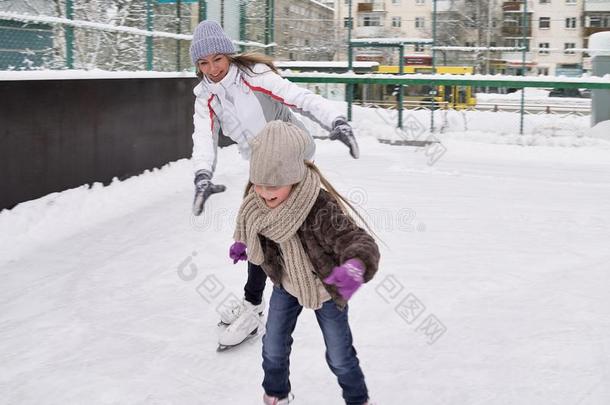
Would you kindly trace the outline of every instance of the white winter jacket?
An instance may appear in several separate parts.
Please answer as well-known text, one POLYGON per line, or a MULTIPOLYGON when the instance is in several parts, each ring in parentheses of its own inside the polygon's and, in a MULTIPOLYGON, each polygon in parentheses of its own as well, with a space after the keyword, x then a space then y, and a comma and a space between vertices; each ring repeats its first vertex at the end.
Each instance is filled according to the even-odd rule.
MULTIPOLYGON (((253 72, 240 70, 235 64, 231 64, 226 76, 217 84, 205 78, 194 88, 195 100, 193 147, 192 159, 195 171, 203 169, 215 172, 218 139, 220 131, 237 143, 240 154, 247 160, 250 156, 250 149, 248 141, 257 135, 269 121, 278 120, 291 122, 305 129, 302 123, 291 111, 294 110, 320 124, 324 128, 330 131, 333 120, 343 114, 332 104, 322 97, 281 77, 264 64, 253 65, 253 72)), ((313 149, 307 158, 313 156, 313 149)))

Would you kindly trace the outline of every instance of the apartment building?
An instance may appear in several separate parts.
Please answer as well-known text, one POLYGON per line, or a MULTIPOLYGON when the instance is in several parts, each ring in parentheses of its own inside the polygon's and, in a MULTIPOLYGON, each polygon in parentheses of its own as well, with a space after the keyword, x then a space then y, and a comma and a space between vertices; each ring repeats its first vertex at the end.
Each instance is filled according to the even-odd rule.
MULTIPOLYGON (((432 38, 432 0, 352 0, 352 17, 354 22, 352 38, 389 37, 416 38, 432 38)), ((397 51, 378 49, 356 49, 355 54, 357 60, 376 60, 383 63, 397 63, 397 51)), ((336 0, 335 5, 335 18, 340 21, 343 27, 347 27, 349 12, 347 0, 336 0)), ((406 49, 406 53, 421 55, 431 54, 429 48, 419 45, 411 45, 406 49)))
MULTIPOLYGON (((593 33, 610 29, 610 0, 528 0, 526 18, 524 0, 437 0, 437 44, 443 46, 480 47, 527 47, 526 60, 526 74, 559 75, 579 75, 589 67, 587 54, 578 50, 587 46, 589 36, 593 33), (523 32, 524 25, 526 38, 524 43, 523 32)), ((432 38, 433 0, 352 0, 352 14, 354 21, 353 38, 380 37, 432 38)), ((437 52, 437 63, 473 65, 483 72, 517 74, 522 74, 522 52, 467 52, 463 50, 437 52)), ((369 49, 356 50, 356 58, 362 60, 371 59, 386 63, 395 63, 392 52, 369 49)), ((335 17, 343 27, 347 26, 349 0, 334 0, 335 17)), ((429 56, 429 47, 413 46, 407 52, 429 56)), ((339 54, 339 58, 345 58, 345 52, 339 54)))
MULTIPOLYGON (((504 20, 502 29, 505 36, 504 46, 526 46, 529 50, 527 54, 527 74, 558 75, 569 75, 578 76, 582 74, 583 69, 582 65, 583 53, 571 49, 582 49, 583 45, 582 24, 583 0, 537 0, 528 2, 526 40, 524 45, 522 34, 525 16, 524 1, 507 1, 502 4, 504 20)), ((506 61, 508 73, 520 73, 521 68, 514 61, 521 58, 521 52, 504 54, 502 58, 506 61)))

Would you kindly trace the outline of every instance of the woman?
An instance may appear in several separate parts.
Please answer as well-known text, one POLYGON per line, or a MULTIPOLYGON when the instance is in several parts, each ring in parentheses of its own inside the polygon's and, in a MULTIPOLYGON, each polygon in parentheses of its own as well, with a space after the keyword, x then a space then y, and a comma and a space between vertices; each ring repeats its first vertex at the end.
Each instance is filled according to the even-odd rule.
MULTIPOLYGON (((201 82, 194 88, 195 96, 193 146, 192 158, 195 171, 195 196, 193 204, 193 215, 200 215, 209 196, 225 190, 225 186, 212 184, 212 179, 216 164, 218 139, 221 133, 230 138, 236 143, 240 154, 247 160, 250 156, 250 143, 269 121, 279 120, 292 123, 305 130, 301 121, 292 113, 294 109, 330 131, 329 139, 338 140, 347 145, 353 158, 359 158, 358 146, 349 123, 333 103, 281 77, 274 66, 272 60, 260 54, 237 54, 231 40, 215 21, 203 21, 196 27, 190 49, 191 57, 201 82)), ((244 288, 245 296, 243 302, 225 314, 221 314, 221 322, 229 325, 219 339, 220 345, 225 347, 239 344, 255 331, 259 324, 258 315, 264 311, 263 293, 267 276, 259 266, 248 263, 248 279, 244 288)), ((311 141, 312 148, 306 152, 306 159, 312 160, 316 145, 311 141)), ((237 258, 244 252, 233 249, 230 256, 237 258)))

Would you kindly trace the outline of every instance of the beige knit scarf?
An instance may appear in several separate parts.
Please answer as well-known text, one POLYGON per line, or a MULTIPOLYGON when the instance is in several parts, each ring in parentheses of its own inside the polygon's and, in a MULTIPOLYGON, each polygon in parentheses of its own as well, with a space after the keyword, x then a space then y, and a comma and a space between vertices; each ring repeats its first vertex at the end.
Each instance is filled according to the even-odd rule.
POLYGON ((319 309, 322 305, 322 300, 314 272, 313 266, 296 233, 305 220, 319 195, 320 187, 320 177, 308 167, 304 180, 294 186, 289 196, 284 202, 274 209, 268 208, 262 198, 257 195, 252 188, 242 203, 238 214, 234 240, 246 243, 248 251, 248 260, 254 264, 261 265, 264 260, 264 253, 259 241, 258 234, 278 243, 284 260, 284 267, 283 277, 288 277, 287 281, 294 289, 300 304, 306 308, 319 309))

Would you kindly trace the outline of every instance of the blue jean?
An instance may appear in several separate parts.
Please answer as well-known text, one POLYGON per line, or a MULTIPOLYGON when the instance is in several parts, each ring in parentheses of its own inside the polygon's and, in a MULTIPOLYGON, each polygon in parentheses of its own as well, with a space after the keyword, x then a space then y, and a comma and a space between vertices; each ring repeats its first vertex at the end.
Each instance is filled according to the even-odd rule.
MULTIPOLYGON (((289 359, 293 341, 292 334, 295 328, 297 319, 303 308, 299 303, 297 299, 280 287, 274 286, 270 301, 265 334, 263 338, 263 366, 264 374, 263 387, 266 394, 282 398, 286 397, 291 390, 289 378, 289 359)), ((322 331, 326 347, 326 360, 331 370, 336 376, 343 392, 343 397, 347 405, 363 405, 368 399, 368 392, 356 352, 352 344, 352 337, 348 321, 348 307, 341 311, 332 300, 328 300, 315 313, 319 325, 322 331)))

